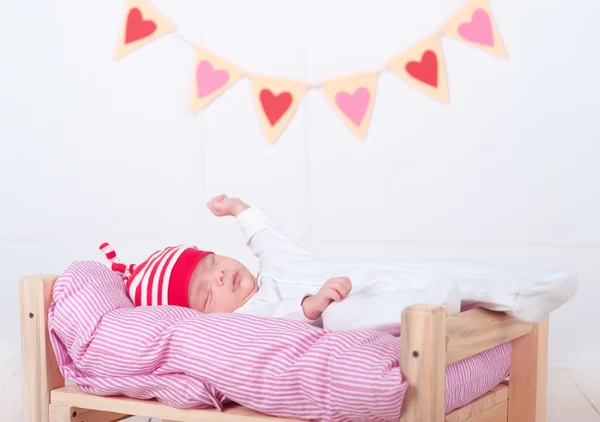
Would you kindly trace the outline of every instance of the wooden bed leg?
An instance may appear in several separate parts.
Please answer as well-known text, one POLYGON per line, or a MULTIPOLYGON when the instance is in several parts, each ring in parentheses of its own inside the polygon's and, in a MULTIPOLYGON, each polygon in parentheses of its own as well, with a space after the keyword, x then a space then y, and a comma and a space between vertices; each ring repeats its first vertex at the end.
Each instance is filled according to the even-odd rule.
POLYGON ((20 281, 20 313, 24 401, 26 418, 26 422, 49 422, 50 390, 61 387, 66 383, 60 372, 48 335, 47 324, 48 310, 52 300, 52 290, 56 276, 38 276, 25 278, 20 281))
POLYGON ((70 406, 59 405, 49 404, 49 422, 70 422, 72 414, 70 406))
POLYGON ((513 340, 512 345, 511 363, 509 385, 508 414, 508 422, 546 422, 547 357, 548 349, 548 319, 535 325, 530 333, 522 337, 513 340))
POLYGON ((401 422, 444 422, 444 410, 445 378, 445 328, 446 312, 443 307, 427 305, 413 305, 402 311, 401 330, 402 349, 401 354, 401 367, 403 375, 409 384, 402 407, 401 422))

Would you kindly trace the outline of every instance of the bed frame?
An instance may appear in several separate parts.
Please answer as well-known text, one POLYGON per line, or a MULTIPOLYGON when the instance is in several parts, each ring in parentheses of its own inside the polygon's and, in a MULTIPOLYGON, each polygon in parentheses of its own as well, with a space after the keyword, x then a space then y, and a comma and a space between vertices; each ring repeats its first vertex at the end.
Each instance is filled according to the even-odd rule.
MULTIPOLYGON (((443 307, 424 305, 414 305, 403 310, 401 323, 402 335, 401 371, 409 384, 399 420, 403 422, 545 422, 548 328, 548 320, 536 324, 529 324, 515 320, 505 314, 479 309, 469 310, 448 318, 443 307), (512 340, 511 370, 509 379, 471 403, 446 415, 444 409, 445 366, 474 355, 512 340)), ((75 385, 67 384, 61 374, 48 336, 47 317, 56 275, 40 275, 23 278, 20 282, 20 310, 25 409, 27 422, 109 422, 122 420, 131 416, 141 416, 180 422, 241 422, 292 421, 262 414, 238 405, 227 406, 224 411, 179 409, 163 405, 154 400, 139 400, 122 397, 105 397, 83 393, 75 385)))

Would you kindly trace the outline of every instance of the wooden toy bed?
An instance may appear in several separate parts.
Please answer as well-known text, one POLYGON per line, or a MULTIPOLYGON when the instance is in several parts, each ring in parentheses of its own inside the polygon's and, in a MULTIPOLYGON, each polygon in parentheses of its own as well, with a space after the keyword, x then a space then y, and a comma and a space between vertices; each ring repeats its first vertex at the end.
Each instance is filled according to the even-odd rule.
MULTIPOLYGON (((480 309, 473 309, 448 318, 443 308, 425 305, 413 305, 402 312, 402 343, 401 370, 409 385, 399 418, 401 422, 545 422, 548 320, 533 325, 517 321, 504 314, 480 309), (445 366, 501 344, 512 340, 511 370, 509 379, 473 402, 448 414, 444 415, 444 396, 445 366)), ((286 419, 268 416, 237 405, 228 406, 222 413, 215 410, 184 410, 165 406, 156 401, 148 401, 117 397, 103 397, 83 393, 74 385, 67 385, 59 370, 48 335, 47 316, 52 297, 53 286, 56 276, 44 275, 24 278, 20 282, 20 310, 26 422, 104 422, 121 420, 133 415, 182 422, 235 422, 290 421, 286 419)))

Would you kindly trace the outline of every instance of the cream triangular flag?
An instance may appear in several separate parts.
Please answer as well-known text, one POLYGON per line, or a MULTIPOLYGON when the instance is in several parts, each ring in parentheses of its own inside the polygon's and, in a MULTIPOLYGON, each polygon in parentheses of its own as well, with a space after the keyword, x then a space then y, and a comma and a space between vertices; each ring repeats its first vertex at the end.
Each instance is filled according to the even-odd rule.
POLYGON ((447 79, 443 54, 441 43, 438 37, 435 35, 420 42, 392 59, 386 64, 386 68, 413 86, 426 94, 443 103, 448 103, 448 94, 447 79))
POLYGON ((271 145, 278 139, 294 114, 299 104, 307 89, 306 83, 291 80, 260 76, 252 76, 252 83, 254 98, 256 103, 261 124, 265 132, 268 141, 271 145))
POLYGON ((321 89, 338 115, 359 140, 364 140, 366 136, 372 112, 373 104, 379 72, 367 72, 347 77, 327 81, 321 84, 321 89))
POLYGON ((468 0, 466 5, 461 8, 452 18, 444 24, 440 31, 444 35, 454 38, 477 47, 491 54, 504 58, 508 58, 508 54, 502 40, 501 36, 492 16, 491 10, 488 4, 487 0, 468 0))
POLYGON ((118 59, 145 45, 150 42, 175 30, 175 25, 146 0, 128 0, 127 5, 127 12, 123 24, 121 33, 115 54, 115 59, 118 59))
POLYGON ((195 114, 244 76, 243 70, 200 47, 195 47, 195 64, 193 80, 193 85, 191 105, 191 113, 195 114))

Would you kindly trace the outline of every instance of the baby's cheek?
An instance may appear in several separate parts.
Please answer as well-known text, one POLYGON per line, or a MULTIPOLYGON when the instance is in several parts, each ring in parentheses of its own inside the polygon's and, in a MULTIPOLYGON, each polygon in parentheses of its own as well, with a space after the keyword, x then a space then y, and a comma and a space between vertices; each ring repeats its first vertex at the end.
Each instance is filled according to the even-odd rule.
POLYGON ((246 294, 250 293, 253 289, 254 291, 255 284, 253 280, 251 279, 247 279, 245 282, 245 284, 244 289, 246 294))

